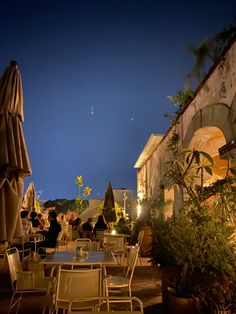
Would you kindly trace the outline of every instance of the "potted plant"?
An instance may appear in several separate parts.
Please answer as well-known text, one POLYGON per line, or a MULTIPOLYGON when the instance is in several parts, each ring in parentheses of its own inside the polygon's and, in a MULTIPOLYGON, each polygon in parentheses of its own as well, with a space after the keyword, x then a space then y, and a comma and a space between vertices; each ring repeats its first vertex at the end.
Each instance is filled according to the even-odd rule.
POLYGON ((236 296, 235 285, 235 278, 233 281, 232 278, 221 275, 223 276, 209 282, 206 286, 201 289, 200 294, 201 294, 203 299, 211 310, 212 314, 232 314, 231 309, 233 308, 236 296))
MULTIPOLYGON (((235 261, 234 244, 228 241, 233 232, 233 228, 228 224, 228 215, 230 211, 235 210, 235 202, 232 202, 232 193, 235 197, 234 183, 235 185, 234 169, 231 169, 231 177, 228 172, 225 178, 214 183, 208 186, 203 186, 205 174, 212 175, 213 160, 207 153, 194 150, 184 150, 180 152, 175 150, 173 154, 173 159, 168 163, 169 167, 165 175, 169 178, 170 183, 183 191, 184 198, 183 205, 179 212, 174 214, 172 218, 166 221, 160 216, 153 224, 153 236, 152 261, 154 265, 159 264, 163 267, 170 266, 175 268, 175 274, 173 274, 166 280, 164 280, 164 300, 168 305, 171 313, 178 313, 177 307, 181 313, 196 313, 200 311, 198 304, 199 299, 204 300, 204 302, 209 308, 213 309, 213 305, 217 308, 216 302, 209 298, 208 291, 214 292, 214 287, 212 283, 218 284, 224 277, 235 283, 236 262, 235 261), (213 196, 218 196, 221 201, 221 212, 226 212, 221 219, 216 215, 211 205, 207 200, 213 196), (192 309, 184 308, 183 302, 173 305, 172 301, 178 298, 191 299, 192 309), (166 290, 168 290, 168 298, 166 290)), ((230 297, 232 291, 231 289, 224 300, 227 301, 230 297)), ((232 304, 229 302, 228 307, 232 304)))

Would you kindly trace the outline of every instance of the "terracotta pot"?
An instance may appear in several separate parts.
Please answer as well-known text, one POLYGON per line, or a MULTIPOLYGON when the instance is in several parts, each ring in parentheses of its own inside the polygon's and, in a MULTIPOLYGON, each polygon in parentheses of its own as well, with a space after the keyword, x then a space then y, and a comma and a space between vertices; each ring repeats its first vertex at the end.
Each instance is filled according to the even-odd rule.
POLYGON ((168 307, 169 311, 170 314, 197 314, 198 312, 198 303, 196 299, 194 298, 185 298, 177 297, 169 293, 168 301, 169 301, 168 307))
POLYGON ((152 230, 150 226, 144 226, 139 230, 143 230, 144 231, 144 235, 142 243, 140 248, 140 252, 142 257, 151 257, 150 252, 151 254, 152 240, 152 230))
POLYGON ((162 301, 165 308, 166 309, 168 308, 169 298, 168 286, 170 285, 170 282, 174 282, 176 279, 178 273, 178 269, 176 267, 172 267, 168 266, 161 269, 162 279, 162 301))

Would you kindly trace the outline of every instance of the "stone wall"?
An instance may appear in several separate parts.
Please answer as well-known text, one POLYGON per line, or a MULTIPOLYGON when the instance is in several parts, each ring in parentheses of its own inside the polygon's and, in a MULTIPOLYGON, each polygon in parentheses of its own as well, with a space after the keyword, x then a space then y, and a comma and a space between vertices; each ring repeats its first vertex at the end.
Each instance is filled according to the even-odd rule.
MULTIPOLYGON (((214 65, 198 89, 195 97, 193 100, 180 116, 174 125, 169 130, 157 147, 155 151, 150 154, 137 173, 137 184, 138 190, 143 189, 146 198, 157 198, 161 185, 167 186, 167 180, 163 175, 166 163, 170 158, 169 152, 166 151, 167 143, 171 137, 174 130, 180 135, 180 143, 182 147, 187 147, 196 132, 203 127, 216 127, 220 129, 225 139, 223 140, 227 143, 236 138, 236 43, 235 41, 226 53, 216 65, 214 65)), ((178 202, 177 198, 175 193, 175 202, 178 202)))

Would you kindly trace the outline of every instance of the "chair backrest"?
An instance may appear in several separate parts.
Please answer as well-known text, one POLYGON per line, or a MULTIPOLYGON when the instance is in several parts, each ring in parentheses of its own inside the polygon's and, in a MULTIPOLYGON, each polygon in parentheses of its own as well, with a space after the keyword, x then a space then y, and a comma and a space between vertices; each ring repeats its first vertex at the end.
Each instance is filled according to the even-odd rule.
POLYGON ((105 231, 106 230, 98 229, 96 231, 96 238, 99 239, 104 237, 105 231))
POLYGON ((138 243, 139 247, 141 247, 144 236, 144 230, 141 230, 138 235, 138 243))
POLYGON ((124 235, 120 234, 120 235, 118 234, 114 235, 105 233, 104 236, 104 240, 103 242, 105 250, 109 251, 113 251, 117 252, 120 251, 124 251, 125 245, 125 239, 124 235))
POLYGON ((60 265, 58 276, 57 288, 56 293, 56 302, 64 301, 69 303, 72 298, 79 297, 84 297, 82 298, 91 297, 98 297, 100 293, 101 280, 100 276, 101 270, 99 269, 79 269, 73 270, 63 269, 60 265))
POLYGON ((125 276, 125 278, 129 279, 131 282, 135 268, 137 262, 139 250, 139 246, 137 245, 131 247, 128 253, 127 260, 127 270, 125 276))
POLYGON ((77 246, 77 242, 73 241, 68 241, 66 245, 66 251, 75 251, 75 250, 77 246))
POLYGON ((92 249, 92 243, 91 245, 92 241, 90 239, 86 238, 80 238, 75 240, 76 244, 76 248, 78 246, 84 247, 82 248, 87 251, 91 251, 92 249))
POLYGON ((64 232, 65 231, 60 231, 58 234, 57 239, 57 243, 61 243, 59 242, 63 240, 64 232))
POLYGON ((66 251, 75 251, 77 246, 81 246, 86 251, 98 251, 99 249, 99 243, 94 241, 83 241, 83 239, 79 240, 81 241, 68 241, 66 245, 66 251))
POLYGON ((9 272, 11 281, 12 288, 14 289, 14 285, 18 278, 18 275, 21 271, 22 273, 22 267, 18 250, 16 247, 11 248, 6 250, 6 255, 9 268, 9 272))
POLYGON ((142 301, 139 298, 135 297, 122 297, 124 296, 114 297, 116 296, 109 297, 103 296, 105 297, 89 298, 76 298, 71 300, 69 306, 69 308, 67 314, 92 314, 95 312, 99 312, 99 314, 124 314, 129 313, 138 314, 142 314, 144 313, 142 301), (81 311, 76 309, 77 305, 80 309, 80 304, 82 304, 89 301, 99 305, 101 305, 91 310, 92 309, 81 311), (126 304, 130 305, 128 310, 127 308, 126 304))

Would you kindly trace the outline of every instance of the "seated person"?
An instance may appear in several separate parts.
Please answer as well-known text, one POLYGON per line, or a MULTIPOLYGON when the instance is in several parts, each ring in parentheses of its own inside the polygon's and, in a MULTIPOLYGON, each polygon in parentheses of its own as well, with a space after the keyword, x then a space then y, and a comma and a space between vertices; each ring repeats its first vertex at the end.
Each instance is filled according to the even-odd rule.
POLYGON ((29 219, 29 211, 27 210, 22 210, 20 213, 21 220, 23 232, 23 237, 21 238, 15 238, 11 243, 10 247, 18 247, 16 248, 20 251, 24 251, 24 256, 30 255, 29 254, 31 249, 35 248, 34 247, 33 243, 29 241, 29 235, 33 233, 34 233, 32 224, 30 220, 29 219))
POLYGON ((76 218, 74 222, 72 231, 73 237, 74 239, 81 238, 82 238, 83 234, 81 222, 81 218, 77 217, 79 218, 76 218))
POLYGON ((131 235, 131 230, 127 224, 125 218, 121 217, 118 222, 116 227, 118 234, 124 234, 131 235))
POLYGON ((33 228, 32 222, 30 221, 29 216, 29 212, 28 210, 24 210, 20 212, 21 219, 23 230, 24 235, 25 239, 29 236, 27 235, 34 233, 33 228))
POLYGON ((103 231, 108 229, 108 225, 106 223, 103 215, 99 215, 98 218, 98 219, 94 227, 93 231, 96 237, 96 232, 97 230, 101 230, 103 231))
POLYGON ((39 219, 38 221, 37 213, 33 210, 30 214, 30 220, 32 223, 33 228, 38 228, 40 224, 39 219))
POLYGON ((38 228, 41 230, 43 230, 45 227, 46 222, 45 221, 43 218, 42 214, 40 213, 37 214, 37 219, 38 219, 40 224, 39 224, 38 228))
POLYGON ((82 226, 82 232, 83 238, 88 238, 92 240, 94 240, 95 236, 94 237, 92 222, 92 218, 88 218, 87 222, 83 223, 82 226))
POLYGON ((50 227, 49 227, 48 231, 44 230, 39 232, 45 237, 45 240, 38 243, 37 247, 46 247, 55 248, 57 243, 57 239, 58 235, 61 230, 61 225, 58 223, 57 218, 57 213, 54 211, 50 211, 48 215, 48 219, 50 223, 50 227))

